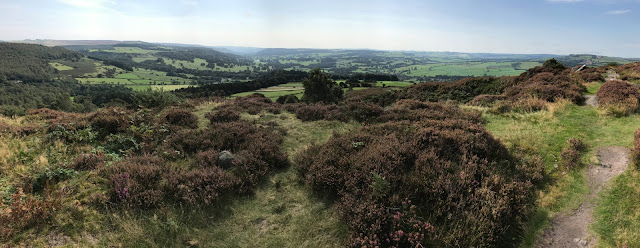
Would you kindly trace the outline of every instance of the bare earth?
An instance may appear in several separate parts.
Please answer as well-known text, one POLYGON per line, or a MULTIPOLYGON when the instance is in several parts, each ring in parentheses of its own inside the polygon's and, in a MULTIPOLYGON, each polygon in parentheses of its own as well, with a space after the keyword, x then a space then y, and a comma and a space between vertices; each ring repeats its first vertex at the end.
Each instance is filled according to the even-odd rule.
MULTIPOLYGON (((596 95, 584 95, 585 100, 585 104, 590 106, 597 107, 598 103, 598 99, 596 95)), ((616 70, 610 70, 607 72, 607 76, 606 81, 614 80, 619 78, 619 75, 614 71, 616 70)))
POLYGON ((619 75, 617 74, 615 70, 610 70, 606 73, 608 73, 608 75, 606 79, 606 81, 612 80, 619 79, 619 75))
POLYGON ((593 220, 594 201, 605 184, 610 180, 623 172, 626 168, 630 161, 629 156, 630 151, 626 148, 620 147, 602 147, 597 150, 597 155, 601 165, 589 165, 586 173, 590 191, 584 203, 581 204, 577 210, 569 213, 556 216, 551 222, 551 225, 540 238, 537 243, 536 247, 594 247, 596 242, 589 234, 588 227, 593 220))

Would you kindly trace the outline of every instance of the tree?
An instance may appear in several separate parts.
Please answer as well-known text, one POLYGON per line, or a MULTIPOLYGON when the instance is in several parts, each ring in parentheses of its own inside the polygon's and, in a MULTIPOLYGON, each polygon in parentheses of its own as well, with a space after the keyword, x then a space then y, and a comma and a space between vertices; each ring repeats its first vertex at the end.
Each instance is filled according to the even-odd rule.
POLYGON ((550 68, 555 69, 562 70, 566 69, 566 67, 555 59, 555 57, 544 62, 543 67, 546 68, 550 68))
POLYGON ((333 81, 331 79, 329 74, 322 72, 319 68, 309 71, 309 77, 303 81, 303 85, 305 90, 302 100, 305 102, 316 103, 314 102, 335 103, 342 99, 343 95, 343 92, 341 87, 333 81))

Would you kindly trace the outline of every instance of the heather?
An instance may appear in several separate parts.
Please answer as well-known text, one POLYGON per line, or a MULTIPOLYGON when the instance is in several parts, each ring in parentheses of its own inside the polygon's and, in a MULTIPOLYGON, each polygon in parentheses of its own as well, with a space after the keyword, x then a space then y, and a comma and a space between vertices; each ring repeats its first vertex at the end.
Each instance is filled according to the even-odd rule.
POLYGON ((541 164, 522 160, 509 154, 506 148, 496 140, 482 127, 479 115, 441 104, 405 100, 397 103, 381 115, 384 123, 366 126, 356 132, 335 136, 325 144, 311 147, 297 157, 296 164, 303 181, 311 186, 317 193, 335 198, 338 210, 348 224, 352 233, 347 245, 354 247, 369 245, 388 247, 398 247, 422 245, 475 246, 512 246, 511 236, 518 234, 520 225, 530 210, 534 197, 532 193, 541 178, 541 164), (409 227, 398 223, 412 223, 409 227))
POLYGON ((640 91, 630 83, 619 80, 610 80, 603 84, 597 93, 599 106, 605 110, 607 114, 618 116, 623 116, 638 111, 640 96, 640 91))

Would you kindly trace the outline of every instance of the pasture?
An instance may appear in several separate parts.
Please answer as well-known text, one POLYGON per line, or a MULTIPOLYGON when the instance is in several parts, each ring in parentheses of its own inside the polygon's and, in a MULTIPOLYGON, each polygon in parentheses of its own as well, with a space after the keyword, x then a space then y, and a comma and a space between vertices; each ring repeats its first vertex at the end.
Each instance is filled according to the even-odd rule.
POLYGON ((54 62, 48 64, 50 65, 56 69, 60 71, 62 71, 73 70, 74 68, 70 66, 65 65, 60 63, 54 62))
POLYGON ((279 97, 284 95, 288 95, 292 94, 298 96, 296 97, 301 98, 304 92, 304 87, 303 89, 302 83, 288 83, 286 84, 278 85, 253 91, 238 93, 231 96, 232 98, 250 95, 255 93, 259 93, 264 95, 268 98, 274 101, 279 97))
MULTIPOLYGON (((89 75, 93 77, 76 78, 80 83, 87 84, 99 84, 118 85, 122 85, 137 91, 145 90, 150 88, 153 89, 162 89, 166 91, 171 91, 182 88, 193 86, 193 80, 170 76, 166 76, 166 72, 151 70, 140 68, 134 68, 134 72, 126 72, 122 70, 117 71, 117 73, 113 78, 97 77, 94 75, 89 75)), ((106 68, 102 68, 102 70, 106 70, 106 68)))

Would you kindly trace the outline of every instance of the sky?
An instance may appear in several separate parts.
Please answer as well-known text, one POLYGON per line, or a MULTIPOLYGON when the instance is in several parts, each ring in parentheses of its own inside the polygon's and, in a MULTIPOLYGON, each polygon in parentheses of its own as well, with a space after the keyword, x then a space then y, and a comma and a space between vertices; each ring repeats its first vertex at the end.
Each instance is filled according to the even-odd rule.
POLYGON ((0 40, 45 39, 72 40, 138 40, 150 42, 183 43, 216 46, 245 46, 271 48, 326 48, 437 51, 503 53, 574 54, 583 53, 613 56, 640 58, 640 0, 393 0, 389 1, 373 0, 227 0, 223 1, 183 0, 0 0, 0 40))

